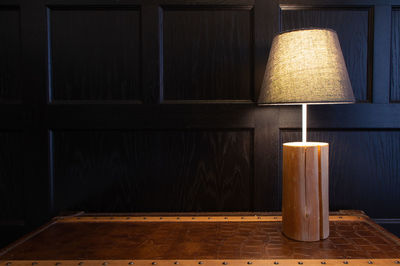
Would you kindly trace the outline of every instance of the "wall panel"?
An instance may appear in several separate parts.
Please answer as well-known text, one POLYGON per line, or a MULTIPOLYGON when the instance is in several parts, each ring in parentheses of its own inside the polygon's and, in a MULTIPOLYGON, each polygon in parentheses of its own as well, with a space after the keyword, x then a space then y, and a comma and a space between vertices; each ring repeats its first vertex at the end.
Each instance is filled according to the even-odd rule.
POLYGON ((182 7, 165 7, 163 14, 163 46, 164 62, 163 73, 164 77, 163 90, 165 100, 253 100, 253 94, 253 40, 252 7, 217 7, 186 6, 182 7))
POLYGON ((0 84, 0 102, 6 102, 10 101, 21 100, 20 81, 20 50, 21 46, 20 41, 20 16, 18 7, 0 7, 0 84))
POLYGON ((12 224, 13 222, 24 218, 24 203, 23 172, 23 167, 24 163, 23 159, 22 133, 17 131, 1 131, 0 134, 0 205, 0 226, 2 221, 7 221, 12 224))
MULTIPOLYGON (((356 209, 365 211, 368 215, 375 218, 394 217, 400 218, 400 205, 395 203, 400 202, 400 195, 398 191, 400 184, 400 130, 348 130, 344 131, 338 130, 311 130, 308 135, 308 141, 313 141, 328 142, 330 146, 330 169, 329 173, 330 183, 330 210, 349 209, 356 209)), ((281 143, 301 140, 301 132, 290 130, 281 130, 281 143)))
POLYGON ((57 8, 48 9, 48 21, 50 49, 50 75, 49 79, 50 87, 50 97, 55 100, 73 101, 82 100, 141 100, 141 41, 140 12, 139 8, 121 8, 71 7, 57 8))
POLYGON ((400 102, 400 9, 395 7, 392 11, 392 16, 391 39, 391 76, 390 97, 391 102, 400 102))
POLYGON ((329 28, 333 29, 337 32, 342 49, 355 97, 358 102, 371 101, 371 83, 372 79, 370 60, 371 58, 370 53, 371 49, 369 39, 369 8, 340 8, 317 8, 313 9, 309 8, 303 9, 300 7, 298 8, 282 7, 281 14, 281 27, 282 31, 301 28, 316 27, 329 28))
POLYGON ((252 149, 253 141, 252 132, 248 130, 193 130, 185 131, 54 131, 53 141, 54 145, 54 194, 56 208, 60 210, 83 210, 100 212, 153 211, 221 211, 238 210, 247 211, 252 209, 252 187, 253 179, 252 170, 253 164, 252 149))

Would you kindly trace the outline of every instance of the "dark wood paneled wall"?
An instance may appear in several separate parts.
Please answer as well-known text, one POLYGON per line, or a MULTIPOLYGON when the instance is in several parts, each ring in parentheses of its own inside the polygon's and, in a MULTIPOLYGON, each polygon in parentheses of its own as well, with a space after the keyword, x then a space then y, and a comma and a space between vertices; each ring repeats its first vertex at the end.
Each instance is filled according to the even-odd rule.
POLYGON ((75 101, 90 100, 94 101, 105 100, 123 100, 128 101, 141 99, 141 46, 140 13, 139 7, 116 8, 112 7, 105 8, 97 7, 55 7, 48 7, 47 18, 49 53, 49 96, 51 101, 75 101))
POLYGON ((253 142, 251 130, 141 130, 139 131, 58 131, 53 132, 54 154, 54 200, 56 210, 85 210, 93 212, 110 212, 183 211, 187 210, 200 211, 236 210, 249 211, 253 209, 252 195, 253 185, 253 178, 252 174, 253 162, 252 152, 253 142))
POLYGON ((392 13, 392 20, 391 41, 392 39, 391 46, 392 44, 391 51, 391 76, 390 99, 391 102, 400 102, 400 44, 400 8, 393 8, 392 13))
POLYGON ((164 6, 163 11, 163 23, 162 27, 163 41, 163 71, 164 77, 162 87, 164 94, 164 100, 250 100, 254 99, 253 90, 253 12, 253 6, 231 7, 216 7, 182 6, 172 7, 164 6))
POLYGON ((400 217, 400 104, 399 51, 400 47, 399 0, 369 0, 329 1, 307 0, 149 0, 5 0, 0 3, 0 200, 0 223, 1 245, 61 212, 81 210, 103 212, 165 211, 279 211, 281 207, 281 143, 300 139, 301 112, 299 106, 279 106, 259 107, 256 103, 272 39, 279 31, 305 27, 330 27, 338 32, 357 102, 351 105, 309 106, 310 140, 330 142, 330 209, 362 209, 370 216, 386 223, 400 217))
POLYGON ((1 40, 0 49, 0 56, 1 60, 0 67, 0 96, 1 102, 12 102, 21 99, 20 84, 20 65, 21 61, 20 52, 21 48, 20 35, 20 14, 18 6, 0 6, 0 36, 1 40))

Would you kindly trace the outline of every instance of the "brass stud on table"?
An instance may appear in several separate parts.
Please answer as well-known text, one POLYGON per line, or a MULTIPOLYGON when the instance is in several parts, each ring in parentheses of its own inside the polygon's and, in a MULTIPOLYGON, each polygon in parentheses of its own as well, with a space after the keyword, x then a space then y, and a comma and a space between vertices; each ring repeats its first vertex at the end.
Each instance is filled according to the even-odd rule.
POLYGON ((275 260, 274 264, 277 265, 280 263, 276 261, 275 260))
POLYGON ((157 262, 152 262, 152 265, 157 265, 157 262))
POLYGON ((134 262, 130 262, 127 264, 132 265, 134 264, 134 262))
POLYGON ((322 261, 321 264, 326 264, 326 262, 324 261, 322 261))
POLYGON ((251 265, 253 263, 250 261, 248 261, 247 264, 251 265))
POLYGON ((299 261, 298 264, 301 265, 304 263, 301 261, 299 261))
POLYGON ((204 262, 203 261, 199 261, 198 264, 203 264, 204 262))
POLYGON ((225 261, 221 264, 225 265, 229 264, 225 261))
POLYGON ((177 261, 174 262, 175 266, 176 265, 180 263, 177 261))

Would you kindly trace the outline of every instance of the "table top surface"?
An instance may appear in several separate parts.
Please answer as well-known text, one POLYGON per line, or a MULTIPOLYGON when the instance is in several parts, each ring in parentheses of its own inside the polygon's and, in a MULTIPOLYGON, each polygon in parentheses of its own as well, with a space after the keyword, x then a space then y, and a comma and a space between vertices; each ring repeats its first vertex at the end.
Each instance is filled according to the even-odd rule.
POLYGON ((362 260, 366 263, 378 263, 386 261, 393 263, 400 259, 400 239, 383 229, 362 213, 335 213, 330 216, 330 235, 328 239, 315 242, 300 242, 289 239, 281 233, 281 216, 268 214, 248 215, 227 214, 223 215, 172 216, 100 215, 84 215, 55 218, 48 224, 6 248, 0 252, 0 262, 26 264, 61 261, 82 261, 123 261, 136 262, 173 261, 176 265, 179 260, 196 265, 205 261, 221 261, 227 264, 226 260, 252 262, 277 262, 284 266, 284 261, 301 260, 321 264, 322 260, 339 261, 341 265, 349 260, 362 260))

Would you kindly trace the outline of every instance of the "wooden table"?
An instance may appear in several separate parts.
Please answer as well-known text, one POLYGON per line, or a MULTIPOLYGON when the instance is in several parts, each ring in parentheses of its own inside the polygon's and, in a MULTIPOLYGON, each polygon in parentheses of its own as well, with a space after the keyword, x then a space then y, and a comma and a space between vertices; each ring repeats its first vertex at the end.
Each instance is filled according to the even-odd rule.
POLYGON ((190 214, 182 215, 98 215, 82 214, 74 216, 55 217, 50 223, 0 251, 0 266, 112 266, 116 265, 161 266, 173 266, 178 265, 187 266, 230 265, 234 266, 255 265, 371 265, 400 265, 400 239, 383 229, 361 212, 341 211, 330 215, 330 237, 326 240, 314 242, 300 242, 288 239, 281 232, 281 215, 269 213, 190 214))

